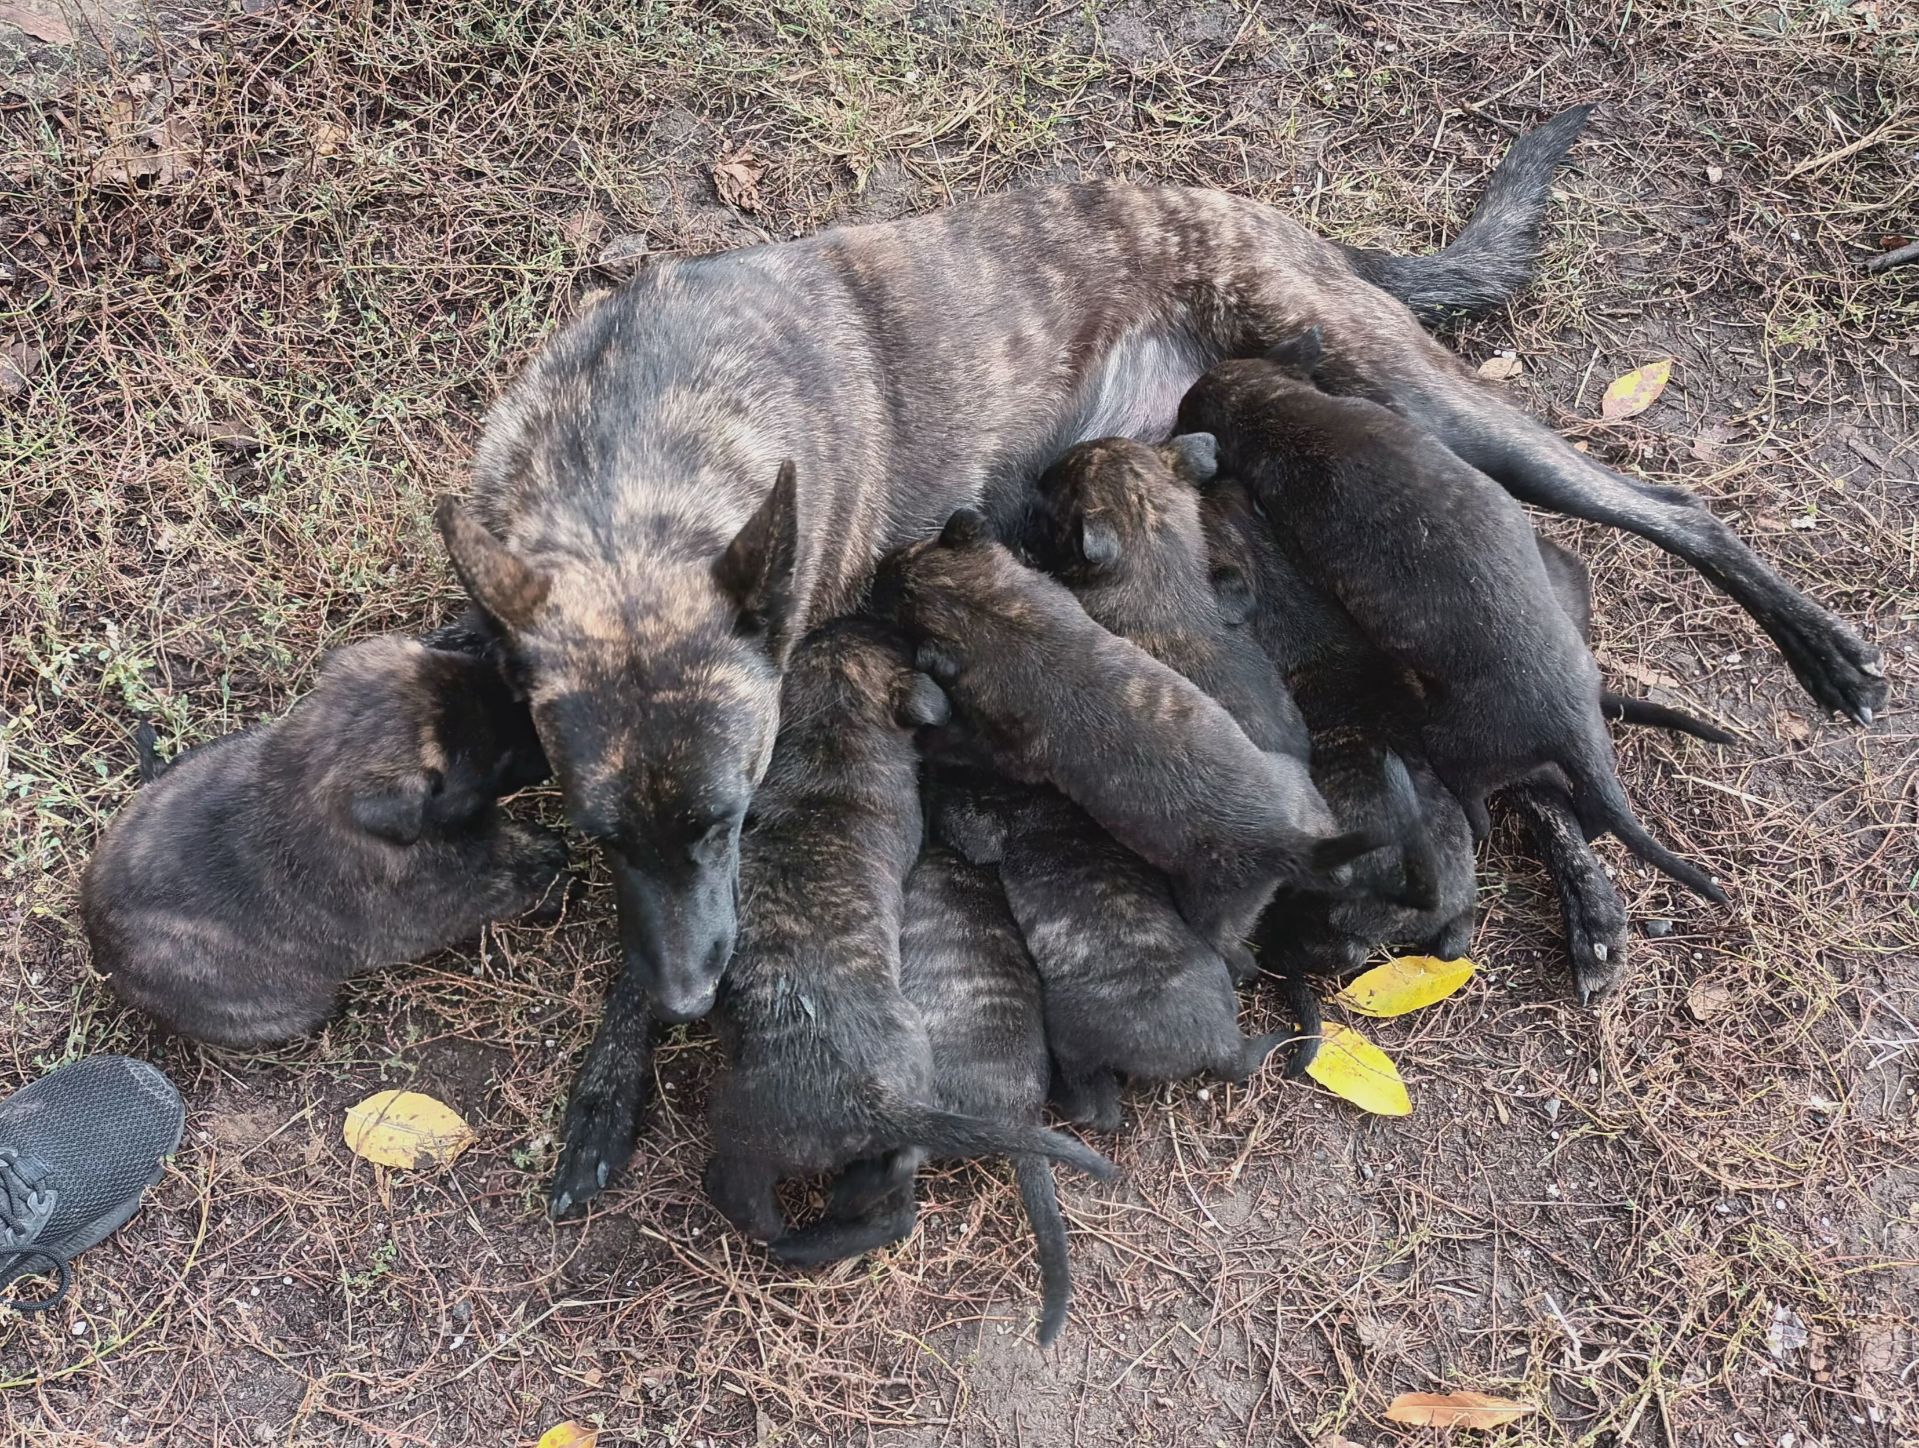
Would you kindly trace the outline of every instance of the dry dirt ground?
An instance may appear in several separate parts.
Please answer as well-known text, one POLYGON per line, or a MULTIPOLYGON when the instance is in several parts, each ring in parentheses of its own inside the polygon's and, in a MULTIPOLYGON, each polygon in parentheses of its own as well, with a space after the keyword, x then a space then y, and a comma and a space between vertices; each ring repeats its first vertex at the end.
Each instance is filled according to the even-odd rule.
POLYGON ((0 1083, 100 1048, 150 1055, 179 1081, 192 1109, 185 1146, 141 1217, 82 1262, 65 1311, 0 1321, 0 1422, 6 1444, 522 1444, 565 1417, 602 1427, 601 1444, 1209 1445, 1437 1442, 1382 1419, 1396 1391, 1475 1388, 1537 1405, 1488 1444, 1739 1448, 1911 1443, 1919 1429, 1919 930, 1912 682, 1919 674, 1919 267, 1868 276, 1859 261, 1919 226, 1919 34, 1899 2, 1372 0, 1038 7, 657 0, 587 6, 242 3, 198 21, 156 11, 158 31, 82 66, 0 24, 0 470, 0 1083), (1411 1082, 1413 1117, 1369 1120, 1308 1085, 1133 1095, 1113 1187, 1067 1186, 1080 1294, 1069 1335, 1045 1357, 1027 1339, 1036 1275, 1005 1171, 993 1166, 932 1175, 921 1229, 900 1249, 814 1277, 778 1272, 726 1231, 697 1188, 709 1037, 677 1032, 659 1057, 660 1101, 634 1164, 584 1224, 549 1225, 540 1208, 561 1099, 612 964, 602 891, 552 929, 496 929, 474 949, 365 981, 322 1037, 256 1056, 161 1039, 102 993, 73 921, 74 877, 130 784, 129 727, 151 717, 171 748, 281 709, 335 644, 439 620, 455 598, 427 513, 461 471, 485 404, 543 335, 636 255, 700 252, 928 208, 1021 182, 1091 173, 1214 183, 1273 200, 1343 238, 1425 249, 1450 234, 1513 132, 1584 99, 1601 106, 1559 189, 1541 281, 1515 308, 1453 335, 1474 361, 1513 349, 1526 404, 1612 462, 1696 489, 1785 571, 1883 645, 1894 702, 1870 733, 1822 719, 1742 612, 1640 541, 1560 526, 1594 557, 1602 659, 1624 687, 1695 706, 1741 733, 1727 752, 1642 734, 1621 742, 1628 786, 1657 827, 1728 880, 1731 909, 1704 908, 1609 851, 1637 922, 1630 983, 1594 1013, 1568 1001, 1550 890, 1503 834, 1486 855, 1479 977, 1460 998, 1376 1030, 1411 1082), (467 1114, 481 1140, 449 1171, 389 1174, 344 1152, 342 1108, 396 1084, 432 1092, 467 1114), (1594 422, 1609 377, 1670 355, 1674 382, 1650 412, 1622 426, 1594 422))

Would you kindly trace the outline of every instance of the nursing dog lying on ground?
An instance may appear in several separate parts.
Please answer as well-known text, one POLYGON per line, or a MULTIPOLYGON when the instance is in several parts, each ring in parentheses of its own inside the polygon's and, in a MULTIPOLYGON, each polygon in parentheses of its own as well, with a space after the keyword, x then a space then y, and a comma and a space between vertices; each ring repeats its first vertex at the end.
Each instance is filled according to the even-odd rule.
MULTIPOLYGON (((1009 1124, 1038 1125, 1048 1094, 1051 1070, 1038 978, 996 873, 939 844, 930 842, 907 880, 901 943, 901 989, 925 1024, 931 1050, 930 1093, 936 1105, 960 1115, 1009 1124)), ((903 1238, 913 1225, 915 1210, 911 1178, 900 1186, 883 1162, 868 1160, 848 1169, 831 1190, 827 1221, 784 1236, 775 1251, 785 1262, 835 1261, 903 1238)), ((1071 1294, 1068 1246, 1050 1163, 1043 1155, 1031 1154, 1015 1158, 1016 1182, 1036 1239, 1044 1302, 1036 1341, 1044 1348, 1056 1339, 1065 1323, 1071 1294)))
POLYGON ((190 749, 162 771, 145 739, 144 786, 110 826, 86 868, 81 906, 96 965, 122 999, 182 1034, 236 1047, 266 1044, 308 1031, 329 1015, 340 983, 370 968, 410 960, 470 938, 487 922, 519 915, 558 896, 567 856, 557 834, 501 818, 493 801, 546 775, 546 763, 525 715, 494 668, 480 660, 391 637, 357 643, 328 658, 317 684, 286 716, 190 749))
POLYGON ((964 798, 937 806, 931 829, 975 862, 995 864, 1009 905, 1042 982, 1046 1037, 1056 1068, 1055 1102, 1068 1118, 1107 1132, 1120 1128, 1119 1078, 1175 1082, 1199 1075, 1243 1083, 1275 1048, 1293 1037, 1283 1030, 1248 1040, 1239 1030, 1233 977, 1221 955, 1189 926, 1176 906, 1165 876, 1116 841, 1077 806, 1050 788, 1003 784, 977 786, 964 798))
POLYGON ((606 842, 620 910, 625 970, 634 977, 582 1075, 602 1083, 599 1103, 570 1117, 557 1189, 579 1200, 631 1147, 620 1098, 644 1082, 617 1059, 646 1003, 668 1020, 703 1013, 733 942, 738 822, 764 767, 778 715, 778 676, 790 638, 858 604, 878 556, 933 531, 958 506, 983 505, 1010 522, 1026 479, 1076 440, 1112 434, 1166 437, 1182 392, 1211 364, 1321 325, 1337 361, 1327 384, 1390 405, 1525 501, 1637 532, 1687 559, 1752 612, 1820 703, 1868 723, 1886 693, 1876 650, 1780 579, 1685 492, 1631 480, 1573 449, 1481 383, 1420 329, 1419 317, 1500 304, 1528 279, 1551 174, 1586 119, 1581 107, 1516 142, 1462 234, 1437 257, 1396 257, 1321 240, 1265 205, 1218 192, 1094 183, 1009 193, 888 225, 839 228, 799 241, 654 266, 567 326, 523 372, 497 404, 476 457, 473 510, 449 509, 442 526, 460 578, 504 642, 578 825, 606 842), (789 458, 798 484, 770 486, 789 458))
POLYGON ((1596 664, 1570 618, 1557 605, 1531 529, 1518 505, 1484 476, 1386 409, 1363 399, 1328 395, 1310 381, 1321 363, 1321 337, 1311 330, 1265 357, 1222 362, 1197 383, 1181 404, 1181 427, 1216 435, 1222 465, 1243 480, 1272 523, 1292 540, 1291 556, 1378 649, 1414 677, 1425 699, 1419 734, 1428 759, 1481 836, 1489 827, 1485 801, 1490 792, 1552 766, 1563 774, 1576 812, 1588 836, 1611 830, 1636 854, 1706 898, 1724 901, 1717 883, 1653 839, 1633 815, 1617 776, 1600 706, 1602 689, 1596 664))
POLYGON ((885 562, 875 598, 917 644, 917 662, 949 691, 958 713, 947 734, 1010 780, 1055 786, 1125 846, 1168 876, 1181 913, 1203 940, 1220 952, 1243 948, 1243 938, 1279 883, 1302 889, 1343 889, 1342 866, 1390 841, 1372 832, 1338 833, 1302 758, 1258 749, 1229 714, 1189 680, 1094 621, 1060 583, 1021 564, 991 533, 984 515, 964 509, 951 517, 939 537, 900 550, 885 562))
MULTIPOLYGON (((864 620, 843 619, 805 637, 785 677, 784 726, 754 807, 742 854, 739 945, 725 971, 714 1020, 728 1061, 708 1100, 715 1155, 705 1174, 709 1196, 731 1222, 781 1256, 787 1234, 774 1194, 778 1181, 871 1159, 877 1166, 863 1177, 872 1200, 904 1201, 893 1241, 911 1227, 912 1178, 923 1155, 1045 1155, 1104 1178, 1112 1166, 1088 1147, 1031 1123, 974 1118, 935 1105, 930 1040, 919 1012, 900 990, 900 946, 904 883, 920 852, 923 834, 914 730, 944 722, 947 702, 892 632, 864 620)), ((790 1249, 810 1257, 806 1238, 790 1249)))

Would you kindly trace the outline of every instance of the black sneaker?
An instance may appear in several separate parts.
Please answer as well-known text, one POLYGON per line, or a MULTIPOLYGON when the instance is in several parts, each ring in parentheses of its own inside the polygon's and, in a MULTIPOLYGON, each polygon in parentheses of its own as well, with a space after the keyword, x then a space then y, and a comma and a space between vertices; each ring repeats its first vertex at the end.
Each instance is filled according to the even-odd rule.
POLYGON ((157 1069, 141 1061, 115 1056, 95 1056, 64 1065, 0 1101, 0 1292, 25 1274, 56 1276, 55 1290, 38 1298, 3 1297, 0 1302, 24 1313, 57 1306, 67 1292, 70 1259, 102 1240, 130 1219, 180 1139, 186 1113, 177 1090, 157 1069))

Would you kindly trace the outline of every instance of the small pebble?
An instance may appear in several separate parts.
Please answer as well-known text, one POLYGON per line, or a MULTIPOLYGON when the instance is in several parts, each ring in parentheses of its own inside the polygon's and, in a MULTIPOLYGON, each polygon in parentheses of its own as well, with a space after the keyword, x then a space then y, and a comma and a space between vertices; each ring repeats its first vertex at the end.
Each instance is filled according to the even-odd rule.
POLYGON ((1674 924, 1670 919, 1660 918, 1654 918, 1646 921, 1643 928, 1646 935, 1653 938, 1663 938, 1668 936, 1673 932, 1674 924))
POLYGON ((85 1335, 88 1330, 86 1322, 82 1320, 74 1320, 71 1325, 71 1332, 77 1336, 85 1335))
POLYGON ((1561 1105, 1560 1099, 1556 1097, 1550 1097, 1543 1104, 1543 1110, 1548 1120, 1555 1120, 1560 1111, 1561 1105))

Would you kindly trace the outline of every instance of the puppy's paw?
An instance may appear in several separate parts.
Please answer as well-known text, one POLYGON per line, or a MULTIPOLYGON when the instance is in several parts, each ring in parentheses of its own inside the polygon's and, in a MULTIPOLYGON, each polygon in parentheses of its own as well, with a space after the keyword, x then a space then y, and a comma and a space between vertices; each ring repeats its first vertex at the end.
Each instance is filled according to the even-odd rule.
POLYGON ((1228 942, 1219 952, 1236 984, 1243 984, 1256 980, 1260 974, 1260 967, 1251 949, 1243 942, 1228 942))
POLYGON ((550 1188, 549 1215, 557 1221, 596 1196, 631 1157, 647 1083, 643 1074, 630 1080, 624 1079, 593 1087, 577 1082, 567 1107, 560 1159, 550 1188))
POLYGON ((1575 992, 1582 1005, 1588 1005, 1617 986, 1626 976, 1627 919, 1624 906, 1609 881, 1598 875, 1586 883, 1591 887, 1567 895, 1562 901, 1569 959, 1575 992))
POLYGON ((1888 690, 1881 653, 1840 620, 1815 608, 1807 619, 1783 622, 1771 631, 1790 667, 1804 689, 1825 708, 1844 714, 1863 726, 1869 726, 1885 706, 1888 690))

